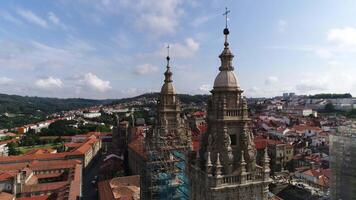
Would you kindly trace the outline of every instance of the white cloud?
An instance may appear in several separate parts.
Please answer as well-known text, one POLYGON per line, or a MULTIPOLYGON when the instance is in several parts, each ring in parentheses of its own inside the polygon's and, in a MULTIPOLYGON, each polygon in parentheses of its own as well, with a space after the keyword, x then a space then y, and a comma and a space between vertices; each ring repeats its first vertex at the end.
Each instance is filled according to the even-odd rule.
POLYGON ((14 17, 14 16, 7 12, 3 11, 1 12, 0 13, 0 17, 6 20, 15 24, 22 24, 22 22, 18 19, 14 17))
POLYGON ((53 12, 49 12, 48 15, 48 19, 53 23, 57 25, 60 24, 60 20, 53 12))
POLYGON ((325 48, 314 48, 313 50, 316 55, 321 58, 330 58, 334 55, 333 54, 329 49, 325 48))
POLYGON ((200 91, 204 93, 208 93, 212 88, 210 84, 204 84, 200 86, 199 89, 200 91))
POLYGON ((167 16, 149 15, 143 15, 142 17, 137 23, 138 26, 144 29, 147 29, 156 36, 158 37, 165 34, 169 33, 173 33, 175 30, 176 25, 177 27, 178 22, 167 16))
POLYGON ((45 28, 49 27, 48 26, 47 21, 38 16, 31 11, 29 10, 19 9, 21 8, 17 9, 17 13, 22 17, 29 22, 42 27, 45 28))
POLYGON ((304 94, 319 93, 323 92, 334 93, 356 93, 356 80, 352 77, 356 72, 356 68, 339 66, 337 67, 332 66, 324 68, 324 70, 316 74, 308 74, 303 77, 295 87, 297 91, 304 94))
POLYGON ((324 91, 328 89, 319 82, 312 82, 308 80, 305 80, 301 83, 296 85, 296 90, 301 93, 304 94, 310 94, 316 92, 316 93, 324 91))
POLYGON ((279 81, 278 77, 273 76, 269 76, 265 81, 266 86, 267 85, 271 85, 277 83, 279 81))
POLYGON ((5 85, 10 83, 14 80, 13 79, 6 77, 0 77, 0 85, 5 85))
POLYGON ((126 34, 122 33, 124 32, 120 32, 118 33, 113 37, 110 39, 120 48, 128 48, 132 46, 131 41, 126 34))
POLYGON ((134 73, 137 75, 148 75, 154 73, 158 71, 158 68, 157 67, 150 64, 142 64, 144 65, 140 65, 135 68, 134 73))
POLYGON ((356 45, 356 29, 351 27, 347 27, 345 28, 338 28, 332 29, 328 31, 327 38, 329 41, 338 42, 340 45, 345 46, 351 46, 356 45))
POLYGON ((191 23, 192 26, 196 27, 200 26, 204 24, 217 15, 213 16, 214 15, 207 15, 205 16, 200 16, 194 19, 191 23))
POLYGON ((96 75, 90 72, 86 74, 85 74, 82 80, 80 80, 81 84, 82 84, 87 87, 96 91, 103 92, 105 92, 111 89, 110 82, 101 79, 96 75))
POLYGON ((46 44, 35 41, 0 40, 0 46, 3 48, 0 48, 0 66, 8 68, 37 69, 35 68, 69 68, 87 66, 93 66, 102 65, 107 61, 102 60, 98 60, 98 57, 89 54, 96 49, 91 46, 91 45, 84 41, 73 38, 69 38, 67 41, 60 45, 60 47, 56 46, 50 46, 46 44))
POLYGON ((52 77, 51 75, 50 77, 42 79, 38 79, 35 83, 36 86, 43 89, 50 89, 57 88, 61 88, 63 84, 61 80, 62 79, 52 77))
MULTIPOLYGON (((185 39, 184 43, 176 43, 170 44, 170 53, 172 58, 188 58, 194 56, 195 54, 199 49, 200 45, 198 42, 191 38, 186 38, 188 39, 185 39)), ((166 45, 165 45, 163 46, 162 46, 159 52, 159 56, 166 56, 167 52, 166 45)))
POLYGON ((62 23, 60 19, 55 13, 51 12, 48 13, 48 18, 49 22, 51 22, 55 25, 63 29, 63 30, 67 30, 69 28, 64 24, 62 23))
MULTIPOLYGON (((174 33, 179 24, 179 18, 183 15, 184 11, 179 7, 186 1, 180 0, 166 0, 162 1, 154 0, 123 0, 119 1, 113 0, 102 0, 96 5, 103 13, 108 14, 121 15, 123 10, 127 10, 130 14, 125 16, 140 30, 147 31, 150 35, 155 37, 159 37, 163 35, 170 34, 174 33)), ((87 2, 93 3, 93 1, 89 1, 87 2)))
POLYGON ((278 31, 282 33, 283 32, 285 32, 288 25, 288 24, 285 20, 281 19, 278 21, 278 31))

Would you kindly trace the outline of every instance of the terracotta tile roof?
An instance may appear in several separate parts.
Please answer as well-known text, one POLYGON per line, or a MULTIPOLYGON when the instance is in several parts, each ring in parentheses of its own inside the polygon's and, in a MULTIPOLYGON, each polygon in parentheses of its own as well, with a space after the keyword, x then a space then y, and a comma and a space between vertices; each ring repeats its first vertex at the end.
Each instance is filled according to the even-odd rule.
POLYGON ((18 163, 14 164, 0 164, 0 171, 17 171, 27 166, 28 163, 18 163))
POLYGON ((140 176, 138 175, 132 175, 134 176, 129 176, 119 177, 113 178, 110 182, 110 186, 113 187, 131 186, 135 186, 139 187, 140 185, 140 176))
POLYGON ((142 157, 146 160, 147 158, 146 152, 143 145, 143 139, 139 138, 138 138, 134 140, 130 143, 129 142, 128 148, 132 150, 142 157))
POLYGON ((15 197, 11 194, 6 192, 0 192, 0 199, 3 200, 13 200, 14 198, 15 197))
POLYGON ((294 130, 298 132, 304 132, 308 130, 312 130, 316 132, 321 132, 322 130, 321 128, 314 126, 303 124, 299 125, 294 125, 292 128, 292 130, 294 130))
POLYGON ((10 179, 16 176, 17 174, 18 173, 10 172, 2 172, 4 173, 0 173, 0 181, 2 181, 10 179))
POLYGON ((323 175, 322 175, 318 178, 317 183, 319 185, 325 187, 329 187, 329 178, 323 175))
POLYGON ((54 149, 49 148, 47 149, 34 149, 27 152, 26 153, 25 155, 29 155, 40 154, 47 154, 51 153, 55 151, 54 149))
POLYGON ((98 183, 99 199, 100 200, 115 200, 115 198, 113 194, 112 190, 109 183, 109 180, 104 180, 106 181, 102 181, 98 183))
POLYGON ((81 163, 79 160, 54 160, 52 161, 34 161, 29 164, 28 167, 34 170, 43 170, 56 169, 73 168, 77 165, 81 163))
POLYGON ((66 151, 65 153, 64 151, 63 153, 49 154, 30 155, 26 155, 10 156, 0 156, 0 163, 18 162, 23 162, 35 160, 58 159, 64 159, 67 155, 66 151))
POLYGON ((0 164, 5 163, 11 163, 11 162, 15 163, 23 162, 27 162, 35 160, 63 160, 68 159, 68 156, 75 155, 82 155, 86 153, 91 148, 93 144, 99 141, 95 136, 92 136, 79 146, 71 152, 64 152, 52 154, 35 154, 29 155, 9 156, 0 156, 0 164))
POLYGON ((320 171, 318 171, 314 169, 310 169, 308 170, 303 172, 303 174, 314 177, 318 178, 321 174, 320 171))
POLYGON ((193 151, 197 151, 195 152, 199 151, 200 145, 200 140, 194 140, 192 141, 193 151))
POLYGON ((136 175, 134 176, 129 176, 113 178, 112 180, 108 180, 100 182, 99 183, 98 185, 99 189, 99 194, 100 200, 104 200, 125 199, 134 199, 134 197, 138 197, 140 193, 140 176, 136 175))
POLYGON ((74 170, 74 176, 71 182, 70 181, 69 192, 69 199, 74 199, 72 200, 78 199, 79 196, 81 191, 81 186, 82 178, 81 174, 82 167, 81 165, 77 165, 74 170))
POLYGON ((59 177, 64 173, 46 173, 44 174, 36 174, 37 179, 41 179, 50 178, 59 177))
POLYGON ((0 164, 0 171, 17 171, 27 167, 30 168, 35 171, 41 170, 60 169, 67 168, 71 168, 75 166, 76 165, 82 163, 78 160, 58 160, 44 161, 40 161, 34 160, 36 161, 27 162, 12 164, 0 164))
POLYGON ((26 197, 22 197, 16 199, 18 200, 49 200, 50 198, 50 196, 46 195, 42 195, 44 196, 38 196, 26 197))
POLYGON ((82 143, 74 142, 67 142, 69 143, 65 143, 64 146, 68 148, 76 148, 82 145, 82 143))
POLYGON ((329 178, 331 177, 331 169, 329 168, 327 169, 321 169, 322 174, 325 176, 329 178))
POLYGON ((83 143, 77 148, 71 152, 69 153, 72 154, 84 154, 89 151, 96 142, 98 142, 98 140, 95 136, 93 137, 91 139, 91 137, 83 143))
POLYGON ((29 193, 45 191, 52 191, 60 189, 69 185, 69 182, 67 181, 62 181, 60 182, 46 183, 31 185, 24 185, 22 191, 22 193, 29 193))
POLYGON ((0 142, 0 145, 7 144, 12 142, 16 142, 19 140, 17 139, 12 139, 10 140, 5 140, 0 142))
POLYGON ((255 146, 257 150, 261 150, 266 148, 267 144, 272 146, 282 144, 286 144, 283 142, 278 140, 266 139, 261 137, 258 137, 254 138, 254 140, 255 146))
POLYGON ((206 132, 208 128, 208 125, 206 124, 201 124, 203 125, 198 125, 198 129, 199 129, 201 134, 202 134, 206 132))
POLYGON ((205 113, 200 111, 197 111, 195 112, 191 115, 198 117, 204 117, 205 115, 205 113))

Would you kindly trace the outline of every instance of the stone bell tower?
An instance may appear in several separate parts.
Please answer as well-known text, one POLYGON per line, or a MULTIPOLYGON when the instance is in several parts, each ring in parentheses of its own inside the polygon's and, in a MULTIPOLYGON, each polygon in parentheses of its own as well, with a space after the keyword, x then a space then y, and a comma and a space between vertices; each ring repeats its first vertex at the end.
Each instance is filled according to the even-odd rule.
MULTIPOLYGON (((192 199, 232 199, 255 200, 263 200, 267 199, 268 191, 268 185, 270 182, 269 171, 270 173, 268 157, 264 158, 263 166, 256 165, 256 150, 253 141, 253 135, 249 126, 250 119, 248 115, 248 109, 246 99, 235 75, 232 61, 234 57, 230 50, 228 40, 229 31, 227 24, 223 32, 225 37, 224 48, 219 57, 221 61, 218 74, 215 79, 213 88, 211 91, 212 95, 207 108, 207 112, 208 131, 201 139, 200 149, 194 164, 191 165, 191 194, 192 199)), ((229 11, 226 10, 226 17, 229 11)))

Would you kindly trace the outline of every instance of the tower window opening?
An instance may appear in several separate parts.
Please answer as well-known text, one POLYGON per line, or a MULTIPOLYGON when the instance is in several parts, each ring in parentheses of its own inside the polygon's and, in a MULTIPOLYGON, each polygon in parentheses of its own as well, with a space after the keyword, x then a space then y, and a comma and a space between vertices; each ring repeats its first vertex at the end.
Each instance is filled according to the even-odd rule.
POLYGON ((236 139, 236 135, 234 134, 232 135, 230 135, 231 145, 236 145, 237 144, 236 139))

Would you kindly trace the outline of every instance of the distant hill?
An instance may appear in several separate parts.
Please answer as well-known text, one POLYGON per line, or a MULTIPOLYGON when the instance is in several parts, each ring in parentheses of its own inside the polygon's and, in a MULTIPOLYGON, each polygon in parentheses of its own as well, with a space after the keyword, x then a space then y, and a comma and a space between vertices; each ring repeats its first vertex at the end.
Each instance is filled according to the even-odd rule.
MULTIPOLYGON (((159 97, 159 93, 147 93, 135 97, 118 99, 114 100, 98 100, 75 98, 64 99, 58 98, 34 97, 14 95, 0 94, 0 114, 5 112, 9 113, 20 114, 32 114, 40 111, 45 114, 47 114, 62 111, 75 109, 93 106, 103 104, 108 104, 127 103, 127 102, 140 100, 144 98, 148 99, 157 98, 159 97)), ((207 102, 209 95, 198 95, 178 94, 180 101, 184 103, 196 103, 207 102)))
POLYGON ((19 113, 26 114, 31 114, 40 111, 44 113, 52 113, 67 110, 92 106, 102 104, 110 103, 113 100, 95 100, 76 98, 65 99, 55 98, 33 97, 14 95, 0 94, 0 113, 6 113, 4 112, 19 114, 19 113))
MULTIPOLYGON (((207 102, 210 95, 196 95, 182 94, 178 94, 178 98, 179 98, 181 102, 186 103, 198 103, 207 102)), ((151 99, 155 98, 156 100, 159 96, 159 93, 146 93, 141 95, 129 98, 125 98, 113 101, 112 103, 114 104, 121 103, 125 103, 133 101, 138 101, 144 99, 151 99)))
POLYGON ((349 93, 341 94, 327 93, 325 94, 320 94, 310 95, 309 98, 312 99, 331 99, 346 98, 352 98, 352 95, 349 93))

